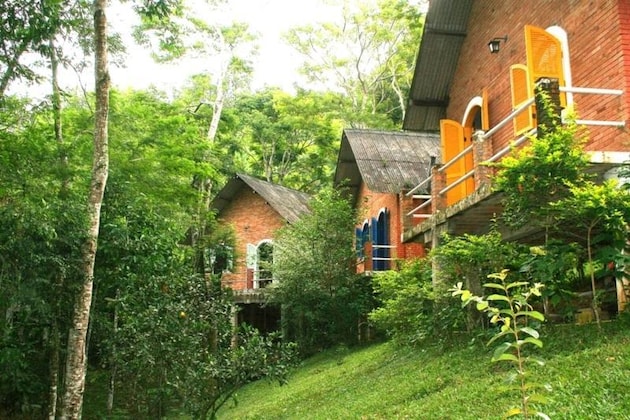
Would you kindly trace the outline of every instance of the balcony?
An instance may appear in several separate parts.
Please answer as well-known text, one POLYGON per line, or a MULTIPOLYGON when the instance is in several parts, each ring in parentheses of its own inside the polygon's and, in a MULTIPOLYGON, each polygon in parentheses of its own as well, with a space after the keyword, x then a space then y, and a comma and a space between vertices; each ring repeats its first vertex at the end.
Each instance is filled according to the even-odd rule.
MULTIPOLYGON (((434 166, 430 176, 405 194, 420 203, 405 215, 409 218, 423 220, 402 233, 402 242, 416 241, 435 245, 438 237, 445 232, 457 235, 465 233, 480 234, 486 231, 491 221, 502 212, 501 194, 492 191, 491 184, 493 169, 487 163, 497 162, 514 148, 524 144, 531 137, 537 135, 537 128, 530 129, 501 150, 493 151, 491 139, 496 133, 534 105, 540 106, 533 97, 523 103, 494 127, 485 132, 479 130, 473 134, 473 143, 441 166, 434 166), (456 202, 447 205, 446 194, 470 179, 474 179, 474 191, 456 202), (466 158, 470 159, 472 154, 473 168, 457 179, 447 181, 446 173, 449 168, 466 158), (415 193, 430 185, 431 195, 420 195, 415 193)), ((593 172, 600 175, 621 163, 628 160, 629 154, 625 152, 589 152, 593 172)), ((557 91, 575 94, 621 96, 622 90, 571 87, 567 88, 559 87, 557 91)), ((576 120, 577 125, 594 126, 625 127, 625 121, 576 120)), ((514 240, 529 234, 528 232, 513 232, 505 239, 514 240)))

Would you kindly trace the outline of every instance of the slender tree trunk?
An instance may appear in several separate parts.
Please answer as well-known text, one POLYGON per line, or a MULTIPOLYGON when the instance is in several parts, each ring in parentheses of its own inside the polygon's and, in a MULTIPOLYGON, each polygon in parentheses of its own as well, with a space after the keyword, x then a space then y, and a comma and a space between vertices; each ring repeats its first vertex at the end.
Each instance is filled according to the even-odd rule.
POLYGON ((108 0, 94 0, 93 6, 95 38, 95 86, 96 96, 94 144, 94 154, 88 204, 89 222, 86 240, 82 248, 83 258, 82 264, 83 282, 75 306, 72 324, 68 337, 66 369, 66 386, 62 407, 61 419, 80 419, 81 415, 87 363, 86 356, 86 341, 92 297, 94 265, 97 247, 101 206, 108 175, 108 126, 109 90, 110 82, 108 68, 106 5, 108 0))
MULTIPOLYGON (((61 311, 61 306, 60 299, 65 281, 63 273, 61 273, 56 276, 53 307, 54 309, 51 324, 50 365, 48 416, 49 420, 54 420, 57 415, 57 401, 59 397, 59 374, 61 367, 60 358, 61 344, 59 326, 61 311)), ((66 154, 63 147, 63 137, 61 117, 62 108, 60 91, 58 83, 58 65, 59 65, 54 38, 49 39, 51 73, 52 97, 54 128, 54 132, 60 158, 59 162, 62 172, 61 186, 59 192, 59 197, 63 198, 67 193, 69 183, 69 179, 66 171, 68 162, 66 154)))

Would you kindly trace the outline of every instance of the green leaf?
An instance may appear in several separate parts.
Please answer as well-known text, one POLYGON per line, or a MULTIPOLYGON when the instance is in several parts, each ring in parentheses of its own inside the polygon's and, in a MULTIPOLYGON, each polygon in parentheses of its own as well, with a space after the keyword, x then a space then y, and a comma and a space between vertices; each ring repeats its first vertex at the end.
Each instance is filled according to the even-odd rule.
POLYGON ((526 316, 532 318, 533 318, 542 322, 546 319, 545 318, 543 314, 537 311, 520 311, 516 313, 517 318, 519 316, 526 316))
POLYGON ((514 355, 510 353, 504 353, 500 355, 500 356, 492 358, 492 362, 505 361, 509 361, 518 362, 518 358, 514 355))
POLYGON ((546 404, 550 401, 549 400, 545 395, 539 394, 533 394, 528 396, 528 402, 530 402, 542 404, 546 404))
POLYGON ((509 418, 507 417, 512 417, 518 415, 522 413, 522 409, 518 407, 515 407, 510 409, 505 413, 504 417, 509 418))
POLYGON ((523 332, 535 338, 539 338, 539 332, 534 329, 530 327, 523 327, 517 330, 520 332, 523 332))
POLYGON ((488 288, 492 288, 501 290, 505 290, 505 288, 503 285, 495 283, 487 283, 483 284, 483 287, 488 288))
POLYGON ((506 290, 508 290, 517 287, 526 286, 530 284, 527 282, 512 282, 514 283, 510 283, 506 286, 506 290))
POLYGON ((509 349, 512 347, 512 343, 508 342, 504 342, 496 347, 492 357, 493 361, 497 359, 509 349))
POLYGON ((478 303, 477 301, 476 309, 481 312, 488 308, 488 302, 486 301, 479 301, 478 303))
POLYGON ((539 365, 539 366, 543 366, 545 365, 545 361, 542 359, 537 357, 531 356, 526 359, 528 362, 530 361, 535 363, 539 365))
POLYGON ((536 412, 536 416, 540 417, 541 418, 546 420, 550 420, 550 417, 544 413, 542 412, 536 412))
POLYGON ((543 344, 541 340, 532 337, 528 337, 521 341, 523 342, 530 343, 540 348, 544 347, 543 346, 543 344))
POLYGON ((492 301, 500 301, 498 300, 504 301, 510 303, 510 299, 507 297, 503 295, 495 294, 493 294, 489 296, 488 295, 487 300, 492 301))
MULTIPOLYGON (((501 332, 493 336, 486 344, 488 346, 492 344, 493 342, 502 337, 511 333, 510 331, 504 331, 506 332, 501 332)), ((506 343, 509 344, 511 343, 506 343)))

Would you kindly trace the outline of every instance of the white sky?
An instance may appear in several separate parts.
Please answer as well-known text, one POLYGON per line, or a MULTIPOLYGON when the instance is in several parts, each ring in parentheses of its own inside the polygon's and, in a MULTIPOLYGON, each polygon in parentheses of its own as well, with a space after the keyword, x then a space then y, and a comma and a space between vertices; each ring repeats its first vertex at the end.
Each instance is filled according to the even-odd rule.
MULTIPOLYGON (((257 89, 266 86, 277 86, 286 91, 291 91, 293 83, 299 79, 297 68, 301 62, 298 54, 282 41, 281 34, 292 27, 324 20, 333 20, 336 12, 332 7, 323 4, 322 0, 230 0, 231 8, 227 19, 248 23, 252 31, 261 34, 258 42, 260 46, 254 67, 253 88, 257 89)), ((146 49, 128 45, 129 52, 125 68, 111 67, 112 84, 119 88, 131 87, 141 89, 154 85, 162 90, 169 91, 174 87, 178 87, 191 75, 197 73, 209 64, 201 62, 192 63, 188 62, 168 65, 154 63, 146 49)), ((109 13, 109 22, 115 26, 119 22, 129 22, 128 10, 112 9, 109 13)))

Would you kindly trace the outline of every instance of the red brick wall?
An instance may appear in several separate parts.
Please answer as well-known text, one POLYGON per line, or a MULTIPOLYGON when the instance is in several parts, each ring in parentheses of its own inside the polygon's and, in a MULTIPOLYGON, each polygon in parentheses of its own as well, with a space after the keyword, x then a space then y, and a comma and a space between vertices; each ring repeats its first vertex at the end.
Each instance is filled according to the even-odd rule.
MULTIPOLYGON (((625 99, 625 106, 627 111, 626 114, 626 127, 630 127, 630 1, 619 1, 619 21, 620 29, 621 49, 623 60, 622 60, 624 76, 624 82, 623 89, 629 92, 624 95, 625 99)), ((630 144, 626 143, 626 149, 630 148, 630 144)))
POLYGON ((249 188, 243 188, 231 203, 219 214, 219 221, 234 226, 236 235, 235 257, 232 273, 225 273, 222 278, 222 284, 236 290, 246 289, 247 282, 246 261, 247 244, 249 243, 257 245, 261 240, 273 238, 275 232, 286 224, 283 218, 257 194, 249 188))
MULTIPOLYGON (((554 25, 560 26, 567 32, 571 61, 573 86, 621 89, 627 91, 630 86, 630 71, 628 65, 630 54, 629 30, 630 24, 629 2, 625 0, 608 0, 591 1, 581 0, 485 0, 473 2, 466 38, 463 45, 450 96, 451 100, 447 112, 448 118, 461 121, 468 102, 475 96, 480 95, 483 87, 488 87, 490 123, 491 128, 508 115, 511 110, 509 78, 509 65, 526 62, 524 32, 524 25, 528 24, 544 28, 554 25), (500 53, 489 54, 487 44, 492 38, 508 36, 507 42, 502 42, 500 53)), ((630 105, 629 95, 625 93, 622 97, 615 97, 595 95, 575 95, 579 119, 622 120, 628 121, 630 105)), ((628 129, 590 126, 588 130, 591 135, 587 150, 628 150, 628 129)), ((512 126, 510 125, 493 137, 493 147, 496 152, 513 139, 512 126)))
POLYGON ((357 227, 362 226, 365 219, 370 219, 378 217, 379 211, 383 208, 387 208, 390 213, 390 243, 397 248, 390 254, 397 259, 406 259, 424 256, 424 248, 422 244, 418 243, 412 243, 404 244, 400 241, 403 228, 403 219, 404 215, 400 205, 399 195, 391 193, 378 193, 370 191, 366 184, 362 182, 357 201, 359 208, 359 219, 360 223, 357 227))

